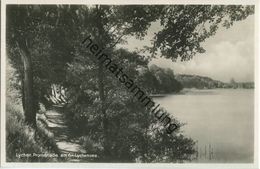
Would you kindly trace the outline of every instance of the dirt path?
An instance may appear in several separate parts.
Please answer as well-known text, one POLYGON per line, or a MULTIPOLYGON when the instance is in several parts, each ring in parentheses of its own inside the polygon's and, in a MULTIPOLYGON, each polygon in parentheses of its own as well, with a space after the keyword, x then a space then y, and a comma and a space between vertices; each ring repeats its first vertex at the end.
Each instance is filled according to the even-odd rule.
MULTIPOLYGON (((57 107, 55 107, 51 110, 49 110, 46 112, 47 122, 50 129, 54 134, 54 137, 57 145, 59 149, 62 154, 82 154, 86 153, 85 149, 79 144, 79 140, 77 139, 73 139, 69 136, 72 136, 72 134, 69 128, 61 111, 61 108, 57 107)), ((84 159, 71 158, 67 158, 67 160, 71 162, 75 161, 75 162, 83 160, 84 159)))

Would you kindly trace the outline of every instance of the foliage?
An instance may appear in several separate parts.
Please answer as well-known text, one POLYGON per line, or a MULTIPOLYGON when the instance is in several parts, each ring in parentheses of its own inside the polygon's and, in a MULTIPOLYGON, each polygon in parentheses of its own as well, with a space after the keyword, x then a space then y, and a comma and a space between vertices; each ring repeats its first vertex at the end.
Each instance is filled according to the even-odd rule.
POLYGON ((228 86, 229 85, 220 81, 214 80, 208 77, 206 77, 195 75, 176 75, 176 79, 182 84, 184 88, 192 88, 203 89, 222 88, 227 88, 228 86))
POLYGON ((7 108, 6 112, 7 116, 6 124, 6 139, 7 137, 6 143, 7 161, 14 162, 14 161, 21 162, 34 162, 39 161, 37 162, 50 161, 58 161, 54 158, 17 158, 16 154, 31 153, 36 153, 40 154, 45 153, 59 153, 55 142, 52 133, 46 129, 46 126, 40 121, 37 122, 38 128, 37 132, 32 128, 27 125, 24 121, 24 118, 21 110, 21 106, 7 104, 7 108))
MULTIPOLYGON (((186 146, 190 149, 185 158, 178 160, 181 161, 190 159, 195 150, 192 147, 194 143, 191 139, 183 144, 179 135, 170 136, 160 139, 161 135, 165 132, 162 128, 156 133, 152 130, 152 126, 160 127, 152 114, 128 93, 124 86, 108 70, 104 75, 105 81, 109 82, 106 86, 106 102, 105 104, 109 129, 110 154, 108 162, 133 162, 139 160, 143 162, 161 162, 169 160, 173 155, 178 156, 174 153, 167 152, 167 147, 171 147, 176 139, 180 141, 180 147, 186 146), (165 152, 160 154, 154 148, 161 146, 160 150, 165 152), (163 156, 167 159, 162 160, 163 156)), ((81 137, 82 143, 88 153, 96 153, 100 158, 96 161, 104 161, 104 150, 103 146, 104 142, 104 136, 102 128, 102 114, 97 113, 101 108, 100 101, 98 95, 98 88, 94 85, 98 81, 98 77, 93 75, 97 74, 98 70, 91 67, 89 62, 82 61, 81 59, 76 59, 69 67, 67 84, 73 84, 73 88, 68 91, 69 98, 69 102, 66 107, 67 113, 67 118, 76 136, 81 137)), ((121 65, 124 65, 124 70, 132 79, 136 79, 142 88, 148 87, 149 81, 146 81, 146 75, 143 75, 141 70, 147 70, 147 61, 141 56, 121 49, 113 53, 113 57, 116 61, 120 59, 121 65)), ((165 70, 156 66, 152 66, 151 70, 152 74, 158 82, 162 79, 165 80, 170 79, 175 83, 173 72, 169 70, 165 70)), ((155 89, 158 91, 165 91, 157 85, 155 89)), ((165 81, 159 83, 165 85, 165 81)), ((169 90, 173 90, 172 86, 169 90)))
POLYGON ((168 68, 168 69, 161 68, 155 65, 151 65, 150 68, 146 69, 143 69, 140 76, 141 84, 146 90, 153 94, 164 93, 174 93, 178 92, 182 89, 182 85, 175 79, 175 76, 172 70, 168 68))
POLYGON ((254 14, 254 6, 230 5, 177 5, 175 6, 165 6, 162 10, 159 16, 160 23, 163 28, 154 36, 154 40, 153 47, 150 49, 153 54, 160 52, 162 57, 165 57, 175 61, 179 58, 181 61, 190 60, 198 52, 203 54, 205 50, 200 44, 206 40, 206 39, 215 34, 219 27, 221 25, 227 28, 233 25, 234 22, 245 19, 249 15, 254 14))

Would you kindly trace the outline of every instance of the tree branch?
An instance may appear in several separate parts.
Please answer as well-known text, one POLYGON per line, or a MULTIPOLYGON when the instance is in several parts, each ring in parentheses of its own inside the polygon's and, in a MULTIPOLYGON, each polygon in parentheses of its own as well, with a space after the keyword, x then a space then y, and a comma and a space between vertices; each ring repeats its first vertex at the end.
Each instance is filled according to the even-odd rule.
POLYGON ((119 42, 122 38, 122 37, 126 35, 124 34, 122 34, 113 45, 112 45, 107 49, 111 49, 115 47, 119 42))

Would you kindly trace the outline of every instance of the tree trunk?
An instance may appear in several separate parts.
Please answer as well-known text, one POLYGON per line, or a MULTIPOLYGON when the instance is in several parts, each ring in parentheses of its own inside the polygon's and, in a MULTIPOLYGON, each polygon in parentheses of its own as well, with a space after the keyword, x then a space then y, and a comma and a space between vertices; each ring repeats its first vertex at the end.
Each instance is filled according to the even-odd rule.
POLYGON ((98 70, 98 77, 99 83, 98 81, 99 90, 99 94, 101 102, 101 107, 102 117, 103 115, 102 121, 104 136, 104 156, 106 161, 109 161, 109 159, 111 156, 111 149, 109 138, 109 121, 108 121, 106 112, 105 105, 106 100, 104 92, 104 73, 103 66, 100 62, 98 70))
POLYGON ((31 57, 29 52, 25 44, 25 43, 18 42, 19 51, 20 53, 23 65, 23 70, 22 89, 22 94, 23 106, 25 118, 26 123, 33 127, 36 127, 36 111, 33 89, 33 81, 32 64, 31 57))
MULTIPOLYGON (((101 63, 99 63, 98 68, 98 81, 99 95, 101 103, 102 122, 103 127, 104 147, 104 160, 107 162, 109 162, 111 158, 111 143, 109 135, 109 130, 110 126, 109 125, 109 121, 107 117, 106 107, 105 106, 106 102, 104 82, 104 73, 103 64, 101 63)), ((97 20, 98 36, 96 37, 99 45, 103 47, 107 46, 103 43, 104 29, 102 23, 100 22, 102 19, 101 14, 101 10, 102 10, 100 6, 96 5, 97 15, 97 20)))

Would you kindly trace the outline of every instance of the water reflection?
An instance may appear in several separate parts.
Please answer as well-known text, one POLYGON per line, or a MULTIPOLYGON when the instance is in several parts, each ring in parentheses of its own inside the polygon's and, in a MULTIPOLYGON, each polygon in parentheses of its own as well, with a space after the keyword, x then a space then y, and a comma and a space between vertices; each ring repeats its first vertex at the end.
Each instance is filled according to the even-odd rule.
POLYGON ((244 163, 253 162, 254 144, 254 90, 244 89, 215 89, 213 90, 184 90, 181 94, 167 95, 164 97, 157 97, 153 99, 163 107, 175 117, 182 122, 187 123, 182 129, 184 134, 198 141, 197 147, 198 153, 198 162, 240 162, 244 163))

